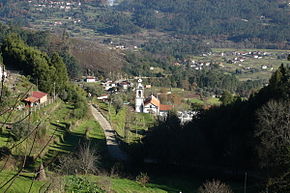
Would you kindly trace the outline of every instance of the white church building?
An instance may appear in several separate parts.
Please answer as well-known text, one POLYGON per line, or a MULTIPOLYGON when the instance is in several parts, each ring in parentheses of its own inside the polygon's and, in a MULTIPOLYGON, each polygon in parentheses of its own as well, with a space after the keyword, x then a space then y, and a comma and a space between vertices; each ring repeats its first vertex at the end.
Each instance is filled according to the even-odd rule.
POLYGON ((0 63, 0 82, 1 82, 3 78, 5 80, 7 77, 7 72, 5 70, 4 64, 3 67, 0 63))
POLYGON ((153 95, 152 95, 147 98, 144 97, 144 87, 142 84, 142 79, 139 79, 138 82, 136 89, 135 109, 135 112, 144 113, 150 113, 156 115, 162 116, 166 116, 169 111, 173 109, 173 105, 164 105, 160 103, 160 100, 153 95))

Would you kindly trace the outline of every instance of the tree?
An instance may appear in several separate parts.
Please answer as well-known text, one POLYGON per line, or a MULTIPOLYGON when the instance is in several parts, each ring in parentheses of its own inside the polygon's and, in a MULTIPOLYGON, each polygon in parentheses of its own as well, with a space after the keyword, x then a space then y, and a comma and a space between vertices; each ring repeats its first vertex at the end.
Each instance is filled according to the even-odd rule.
POLYGON ((31 125, 26 121, 22 121, 24 122, 15 123, 11 129, 10 131, 10 135, 11 135, 13 140, 15 141, 19 141, 21 139, 25 137, 30 133, 31 129, 30 130, 31 125))
POLYGON ((102 96, 100 95, 105 94, 105 92, 102 86, 101 85, 93 84, 85 84, 83 85, 84 89, 85 90, 93 96, 102 96))
POLYGON ((55 72, 53 76, 54 86, 55 84, 55 89, 56 93, 58 93, 63 90, 66 84, 67 84, 68 78, 67 70, 65 65, 62 59, 57 53, 53 53, 50 60, 50 65, 54 67, 55 68, 55 72))
POLYGON ((96 172, 97 172, 97 167, 96 167, 98 163, 100 158, 92 148, 89 143, 84 145, 83 144, 80 148, 78 157, 80 166, 79 167, 82 172, 82 173, 87 174, 91 173, 92 174, 96 172))
POLYGON ((257 149, 260 161, 260 166, 266 169, 269 176, 267 187, 272 189, 271 193, 272 192, 283 192, 285 188, 285 184, 289 186, 290 184, 290 179, 289 175, 290 171, 290 130, 290 101, 275 101, 271 100, 260 108, 257 112, 258 123, 257 126, 256 135, 259 141, 257 149))
POLYGON ((218 180, 212 180, 214 181, 204 183, 200 188, 199 187, 198 193, 233 193, 233 192, 229 186, 223 183, 218 180))
POLYGON ((230 92, 226 91, 224 91, 220 99, 220 101, 221 101, 223 105, 228 105, 234 102, 234 97, 230 92))
POLYGON ((82 70, 79 64, 75 58, 68 53, 67 52, 63 52, 62 51, 61 56, 63 59, 63 61, 66 65, 69 76, 72 79, 76 79, 80 77, 82 73, 82 70))
POLYGON ((121 109, 123 106, 123 102, 124 104, 122 96, 118 95, 114 95, 113 94, 112 103, 116 110, 116 113, 118 113, 121 109))
POLYGON ((149 129, 146 135, 142 140, 144 147, 146 156, 151 158, 158 159, 163 163, 171 163, 180 159, 180 148, 183 141, 181 136, 183 131, 180 123, 180 119, 172 112, 170 112, 167 117, 162 119, 153 127, 149 129))
POLYGON ((25 44, 23 40, 16 34, 9 34, 4 41, 1 47, 1 52, 2 50, 4 64, 13 68, 19 70, 23 71, 26 75, 30 75, 32 77, 32 81, 37 84, 40 90, 51 93, 52 92, 54 76, 58 69, 57 69, 49 64, 49 57, 44 53, 40 51, 25 44))
POLYGON ((98 154, 92 148, 89 144, 85 144, 81 146, 80 145, 79 151, 78 151, 74 154, 61 156, 57 159, 59 159, 58 171, 62 174, 68 175, 81 174, 95 174, 98 170, 97 168, 98 162, 100 158, 98 154))

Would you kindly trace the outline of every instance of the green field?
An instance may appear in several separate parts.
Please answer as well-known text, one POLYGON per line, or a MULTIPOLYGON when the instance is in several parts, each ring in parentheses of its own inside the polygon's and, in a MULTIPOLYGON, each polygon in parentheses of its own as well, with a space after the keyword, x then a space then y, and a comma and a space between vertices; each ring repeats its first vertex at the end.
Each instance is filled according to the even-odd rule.
POLYGON ((202 56, 191 56, 192 59, 198 62, 211 62, 219 64, 220 68, 226 72, 232 73, 236 75, 238 79, 242 81, 251 80, 268 80, 273 72, 283 63, 287 62, 287 58, 282 58, 280 57, 288 53, 287 50, 265 49, 245 49, 223 48, 212 48, 212 55, 202 56), (263 56, 258 59, 252 56, 232 55, 228 55, 228 53, 235 52, 256 52, 266 52, 270 55, 263 56), (235 63, 228 63, 227 60, 232 60, 237 57, 242 57, 246 60, 242 62, 238 61, 235 63), (267 66, 267 69, 260 69, 263 65, 267 66), (241 70, 242 73, 235 74, 237 70, 241 70), (221 53, 227 53, 227 55, 221 56, 221 53))

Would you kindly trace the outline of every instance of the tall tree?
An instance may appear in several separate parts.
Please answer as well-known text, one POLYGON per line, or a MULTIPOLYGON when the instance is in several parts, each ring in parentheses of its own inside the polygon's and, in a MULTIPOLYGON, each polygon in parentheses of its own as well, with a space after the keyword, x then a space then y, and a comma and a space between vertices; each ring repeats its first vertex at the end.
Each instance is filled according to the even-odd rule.
POLYGON ((53 76, 53 82, 55 86, 56 92, 57 93, 58 93, 63 90, 68 80, 68 75, 66 67, 62 59, 57 53, 53 53, 52 57, 51 55, 50 65, 54 67, 56 70, 54 75, 53 76))

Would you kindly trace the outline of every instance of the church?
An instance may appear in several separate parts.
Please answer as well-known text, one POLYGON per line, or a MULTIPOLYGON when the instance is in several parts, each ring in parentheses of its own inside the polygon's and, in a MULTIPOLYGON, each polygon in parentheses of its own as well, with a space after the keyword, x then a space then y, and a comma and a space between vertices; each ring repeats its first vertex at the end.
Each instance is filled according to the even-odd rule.
POLYGON ((159 99, 152 95, 147 98, 144 98, 144 87, 142 84, 142 79, 139 79, 138 82, 136 89, 135 109, 135 112, 144 113, 150 113, 156 115, 162 116, 166 116, 169 111, 173 109, 173 106, 171 105, 164 105, 160 103, 159 99))

